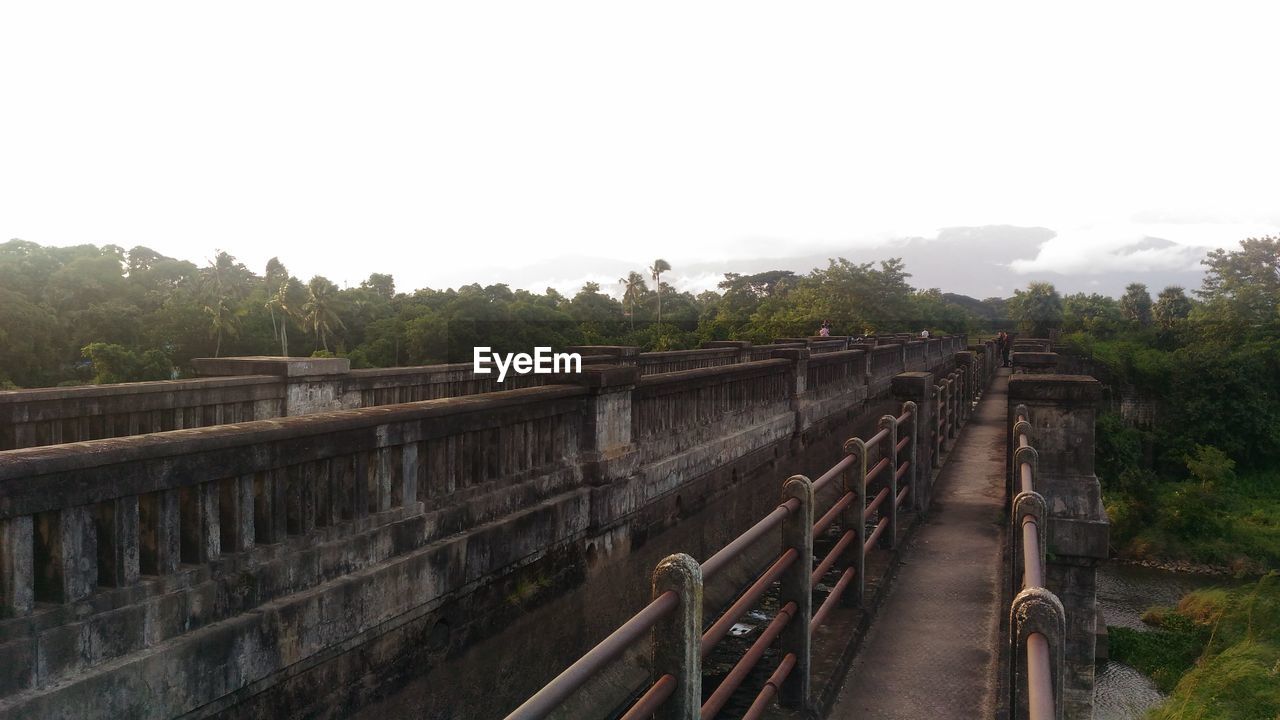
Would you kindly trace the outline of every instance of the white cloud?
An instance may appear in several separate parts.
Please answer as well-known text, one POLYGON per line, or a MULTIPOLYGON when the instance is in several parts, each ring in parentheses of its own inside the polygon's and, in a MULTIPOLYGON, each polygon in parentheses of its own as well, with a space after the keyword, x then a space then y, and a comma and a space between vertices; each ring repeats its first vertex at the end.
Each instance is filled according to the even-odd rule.
POLYGON ((1018 273, 1050 272, 1085 275, 1118 271, 1139 272, 1196 270, 1207 248, 1234 246, 1245 237, 1273 234, 1278 229, 1271 225, 1180 222, 1149 223, 1117 222, 1075 227, 1062 231, 1041 246, 1034 257, 1017 259, 1011 262, 1011 268, 1018 273))

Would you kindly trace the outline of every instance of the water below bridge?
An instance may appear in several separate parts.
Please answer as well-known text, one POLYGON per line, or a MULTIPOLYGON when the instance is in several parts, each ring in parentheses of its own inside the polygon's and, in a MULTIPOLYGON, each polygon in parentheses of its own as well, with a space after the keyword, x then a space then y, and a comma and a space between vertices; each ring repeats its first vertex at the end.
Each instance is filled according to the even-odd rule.
MULTIPOLYGON (((1140 619, 1147 609, 1157 605, 1173 606, 1186 594, 1199 588, 1223 582, 1221 577, 1183 573, 1109 562, 1097 570, 1098 598, 1104 619, 1108 626, 1125 627, 1143 631, 1150 630, 1140 619)), ((1164 697, 1151 679, 1129 665, 1113 660, 1107 660, 1099 664, 1096 679, 1094 720, 1139 720, 1164 697)))

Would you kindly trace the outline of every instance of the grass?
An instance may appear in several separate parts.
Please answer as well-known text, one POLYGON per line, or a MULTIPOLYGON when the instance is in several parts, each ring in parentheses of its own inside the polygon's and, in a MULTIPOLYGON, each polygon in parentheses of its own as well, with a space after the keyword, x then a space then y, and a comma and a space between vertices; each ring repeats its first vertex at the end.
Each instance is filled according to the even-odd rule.
POLYGON ((1210 589, 1193 592, 1182 599, 1176 608, 1155 608, 1143 618, 1155 628, 1146 634, 1119 628, 1111 628, 1112 656, 1150 674, 1162 690, 1171 693, 1167 700, 1149 714, 1153 720, 1280 720, 1280 574, 1271 572, 1254 583, 1231 589, 1210 589))
POLYGON ((1118 554, 1139 559, 1184 560, 1229 568, 1239 574, 1257 575, 1280 567, 1280 473, 1271 472, 1238 477, 1230 486, 1202 494, 1193 482, 1159 483, 1144 498, 1136 493, 1108 493, 1107 504, 1116 537, 1123 539, 1118 554))
POLYGON ((1203 652, 1209 638, 1208 630, 1176 612, 1161 613, 1158 619, 1143 618, 1157 627, 1149 632, 1120 627, 1109 628, 1109 652, 1112 657, 1139 670, 1153 679, 1163 694, 1171 693, 1184 674, 1193 667, 1203 652))

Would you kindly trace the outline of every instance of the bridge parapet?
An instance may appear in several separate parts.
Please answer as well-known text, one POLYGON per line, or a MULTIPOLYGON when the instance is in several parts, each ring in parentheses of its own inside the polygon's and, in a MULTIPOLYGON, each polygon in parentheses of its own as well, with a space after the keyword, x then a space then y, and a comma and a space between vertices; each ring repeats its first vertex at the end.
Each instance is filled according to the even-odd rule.
POLYGON ((0 391, 0 451, 31 447, 280 417, 284 414, 285 388, 276 376, 248 375, 238 377, 149 382, 9 391, 0 391))
POLYGON ((1096 407, 1101 395, 1101 385, 1093 377, 1073 375, 1023 374, 1011 376, 1009 384, 1010 421, 1010 498, 1018 494, 1027 473, 1034 473, 1034 491, 1044 498, 1047 528, 1039 531, 1048 559, 1042 584, 1060 600, 1065 612, 1064 663, 1062 701, 1066 718, 1090 717, 1092 711, 1097 613, 1096 566, 1108 556, 1108 522, 1094 468, 1094 435, 1096 407), (1016 455, 1023 438, 1035 448, 1033 464, 1025 463, 1016 455))
MULTIPOLYGON (((985 384, 990 375, 977 372, 976 354, 965 352, 954 370, 938 382, 930 372, 897 373, 891 377, 894 396, 903 400, 899 414, 882 416, 870 438, 852 438, 843 445, 846 455, 814 480, 798 474, 785 480, 780 505, 698 565, 689 554, 672 555, 661 562, 654 574, 652 601, 508 716, 508 720, 532 720, 567 712, 576 717, 604 716, 677 718, 716 717, 766 657, 764 650, 777 643, 776 667, 750 702, 744 717, 759 718, 775 699, 783 706, 808 713, 814 709, 812 651, 815 634, 844 607, 862 607, 870 565, 866 560, 876 549, 892 549, 898 541, 901 514, 927 509, 934 458, 969 415, 968 404, 978 391, 969 379, 985 384), (747 611, 755 607, 777 582, 777 612, 709 695, 703 692, 703 662, 747 611), (716 603, 704 597, 704 584, 749 557, 749 549, 774 542, 781 531, 780 550, 755 555, 755 565, 735 573, 739 585, 716 603), (647 671, 616 672, 628 650, 648 637, 654 664, 647 671), (815 536, 840 537, 827 543, 815 558, 815 536), (717 613, 713 622, 703 622, 703 613, 717 613), (595 687, 597 676, 612 679, 595 687)), ((856 367, 871 368, 873 354, 902 361, 902 344, 833 354, 827 358, 809 357, 809 393, 826 383, 840 384, 857 377, 856 367)), ((778 351, 795 360, 806 358, 804 350, 778 351)))
POLYGON ((0 652, 14 660, 2 694, 52 687, 68 677, 146 648, 153 650, 116 668, 110 697, 100 697, 93 683, 59 694, 55 705, 47 693, 28 696, 31 716, 51 715, 53 707, 72 716, 135 715, 143 702, 157 718, 177 715, 276 673, 293 658, 306 657, 344 637, 370 630, 421 603, 423 597, 443 597, 535 551, 538 543, 579 534, 588 522, 580 465, 585 387, 553 386, 486 395, 20 450, 0 454, 1 612, 14 618, 0 622, 0 652), (223 629, 236 654, 225 655, 167 641, 305 590, 324 606, 322 623, 303 606, 272 611, 277 630, 244 622, 223 629), (460 542, 469 561, 441 564, 441 555, 459 551, 456 544, 424 557, 414 552, 461 530, 497 524, 460 542), (537 533, 505 533, 500 521, 516 508, 537 508, 519 520, 537 533), (158 684, 183 691, 157 696, 140 689, 158 684), (348 587, 333 586, 334 578, 357 577, 348 587), (404 583, 386 583, 387 573, 403 573, 404 583))
MULTIPOLYGON (((902 346, 812 354, 805 348, 766 348, 783 358, 643 376, 618 353, 607 367, 586 367, 582 375, 551 377, 538 387, 0 452, 0 617, 0 652, 19 669, 0 681, 0 713, 38 716, 64 710, 82 716, 178 715, 212 703, 224 708, 292 680, 298 666, 316 663, 330 671, 347 650, 409 617, 435 617, 436 609, 467 597, 477 626, 512 612, 502 590, 493 588, 472 603, 478 587, 515 583, 523 568, 568 554, 564 580, 533 575, 533 585, 580 582, 581 558, 640 546, 655 517, 679 517, 680 496, 694 506, 798 448, 810 447, 890 402, 888 388, 902 361, 902 346), (870 396, 874 353, 884 389, 870 396)), ((345 388, 360 387, 378 401, 470 381, 454 367, 338 375, 345 388)), ((405 630, 395 641, 412 647, 423 639, 405 630)), ((755 355, 757 346, 713 349, 755 355)))

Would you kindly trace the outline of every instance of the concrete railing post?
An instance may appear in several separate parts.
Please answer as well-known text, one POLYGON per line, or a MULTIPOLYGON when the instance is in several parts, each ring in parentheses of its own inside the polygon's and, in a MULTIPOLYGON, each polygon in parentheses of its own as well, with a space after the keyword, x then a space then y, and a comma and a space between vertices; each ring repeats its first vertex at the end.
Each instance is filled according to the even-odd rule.
POLYGON ((716 349, 731 348, 737 350, 736 362, 740 364, 751 361, 753 352, 753 343, 749 341, 705 341, 701 343, 700 347, 706 349, 716 349))
POLYGON ((855 575, 843 597, 844 604, 848 606, 861 607, 864 599, 865 583, 866 500, 867 446, 860 438, 851 438, 844 443, 843 450, 846 454, 853 454, 856 458, 851 468, 843 474, 845 492, 855 493, 855 499, 842 514, 842 526, 848 530, 854 530, 856 538, 853 559, 855 575))
POLYGON ((954 446, 954 441, 958 435, 961 418, 961 401, 963 394, 962 374, 958 371, 950 372, 949 391, 950 406, 948 429, 948 445, 949 449, 954 446))
POLYGON ((283 411, 285 416, 295 416, 327 411, 358 408, 360 404, 359 394, 348 387, 350 364, 347 358, 254 357, 193 358, 191 364, 196 374, 205 377, 255 375, 277 375, 284 385, 285 396, 283 411))
MULTIPOLYGON (((1010 613, 1010 653, 1012 678, 1011 687, 1013 696, 1011 705, 1013 720, 1024 720, 1030 717, 1031 694, 1029 690, 1028 644, 1035 642, 1047 643, 1053 703, 1052 709, 1054 720, 1063 720, 1066 706, 1064 695, 1066 620, 1064 608, 1058 597, 1044 587, 1022 589, 1013 600, 1010 613)), ((1036 697, 1042 703, 1048 698, 1036 697)))
POLYGON ((901 373, 892 379, 892 391, 895 398, 913 405, 912 420, 913 441, 911 445, 911 467, 913 506, 919 513, 928 510, 931 493, 930 483, 934 455, 932 441, 932 429, 937 410, 933 402, 933 376, 929 373, 901 373))
POLYGON ((882 482, 878 484, 888 488, 889 494, 880 507, 880 513, 888 518, 888 525, 879 538, 878 545, 882 548, 893 548, 896 543, 898 524, 897 494, 898 490, 897 478, 898 456, 896 448, 898 439, 896 418, 890 414, 880 417, 877 427, 888 431, 882 446, 882 457, 888 459, 889 463, 882 482))
POLYGON ((99 584, 117 587, 126 587, 138 581, 140 569, 139 546, 139 513, 137 496, 127 496, 100 503, 97 507, 99 584))
POLYGON ((778 359, 785 359, 791 361, 792 365, 789 375, 791 376, 793 399, 798 403, 807 391, 807 383, 808 373, 807 368, 810 352, 807 348, 785 348, 771 351, 771 358, 778 359))
POLYGON ((920 473, 918 463, 918 442, 919 412, 917 404, 911 401, 907 401, 902 404, 902 413, 910 415, 906 430, 909 434, 910 439, 906 447, 907 452, 908 472, 906 476, 913 508, 918 512, 924 511, 924 507, 921 500, 920 479, 920 473))
MULTIPOLYGON (((1018 437, 1013 432, 1019 413, 1027 418, 1028 441, 1034 446, 1034 454, 1023 452, 1017 459, 1033 458, 1035 492, 1043 497, 1049 514, 1041 531, 1047 560, 1044 571, 1044 585, 1061 601, 1066 617, 1065 634, 1061 645, 1064 660, 1063 679, 1064 712, 1070 716, 1087 716, 1092 711, 1095 665, 1096 627, 1098 618, 1096 568, 1108 555, 1108 522, 1094 465, 1096 406, 1101 396, 1101 383, 1088 376, 1022 373, 1009 377, 1009 426, 1015 451, 1010 454, 1015 503, 1020 490, 1018 467, 1013 465, 1018 437)), ((1035 500, 1021 499, 1024 512, 1034 506, 1035 500)))
POLYGON ((638 458, 632 439, 632 393, 640 377, 640 370, 632 365, 608 366, 584 366, 581 373, 572 373, 554 377, 552 381, 585 386, 589 392, 586 401, 581 444, 583 480, 590 485, 600 486, 628 476, 634 471, 638 458))
POLYGON ((955 356, 958 367, 962 372, 964 391, 962 405, 963 419, 967 421, 972 415, 974 402, 977 398, 978 389, 977 376, 978 359, 974 353, 968 350, 957 352, 955 356))
POLYGON ((0 618, 27 615, 34 607, 34 579, 33 552, 34 534, 32 517, 28 515, 0 519, 0 618))
POLYGON ((814 495, 812 482, 804 475, 791 476, 783 485, 782 498, 784 502, 793 498, 799 500, 801 509, 788 515, 783 525, 783 551, 794 549, 800 556, 780 578, 779 606, 784 607, 795 602, 795 613, 782 631, 779 639, 781 655, 792 653, 796 656, 796 665, 783 684, 779 699, 784 707, 804 709, 808 706, 810 686, 810 623, 812 616, 812 598, 814 495))
POLYGON ((45 559, 34 568, 36 598, 65 603, 73 602, 86 598, 95 590, 97 582, 97 545, 96 526, 88 507, 78 506, 37 514, 34 523, 36 556, 45 559))
POLYGON ((668 591, 676 592, 680 603, 673 612, 655 626, 652 635, 652 668, 654 682, 668 674, 675 678, 676 684, 674 691, 653 716, 659 720, 694 720, 700 717, 702 698, 701 642, 703 597, 703 581, 700 564, 687 554, 675 554, 664 558, 655 569, 652 580, 652 597, 656 598, 668 591))

